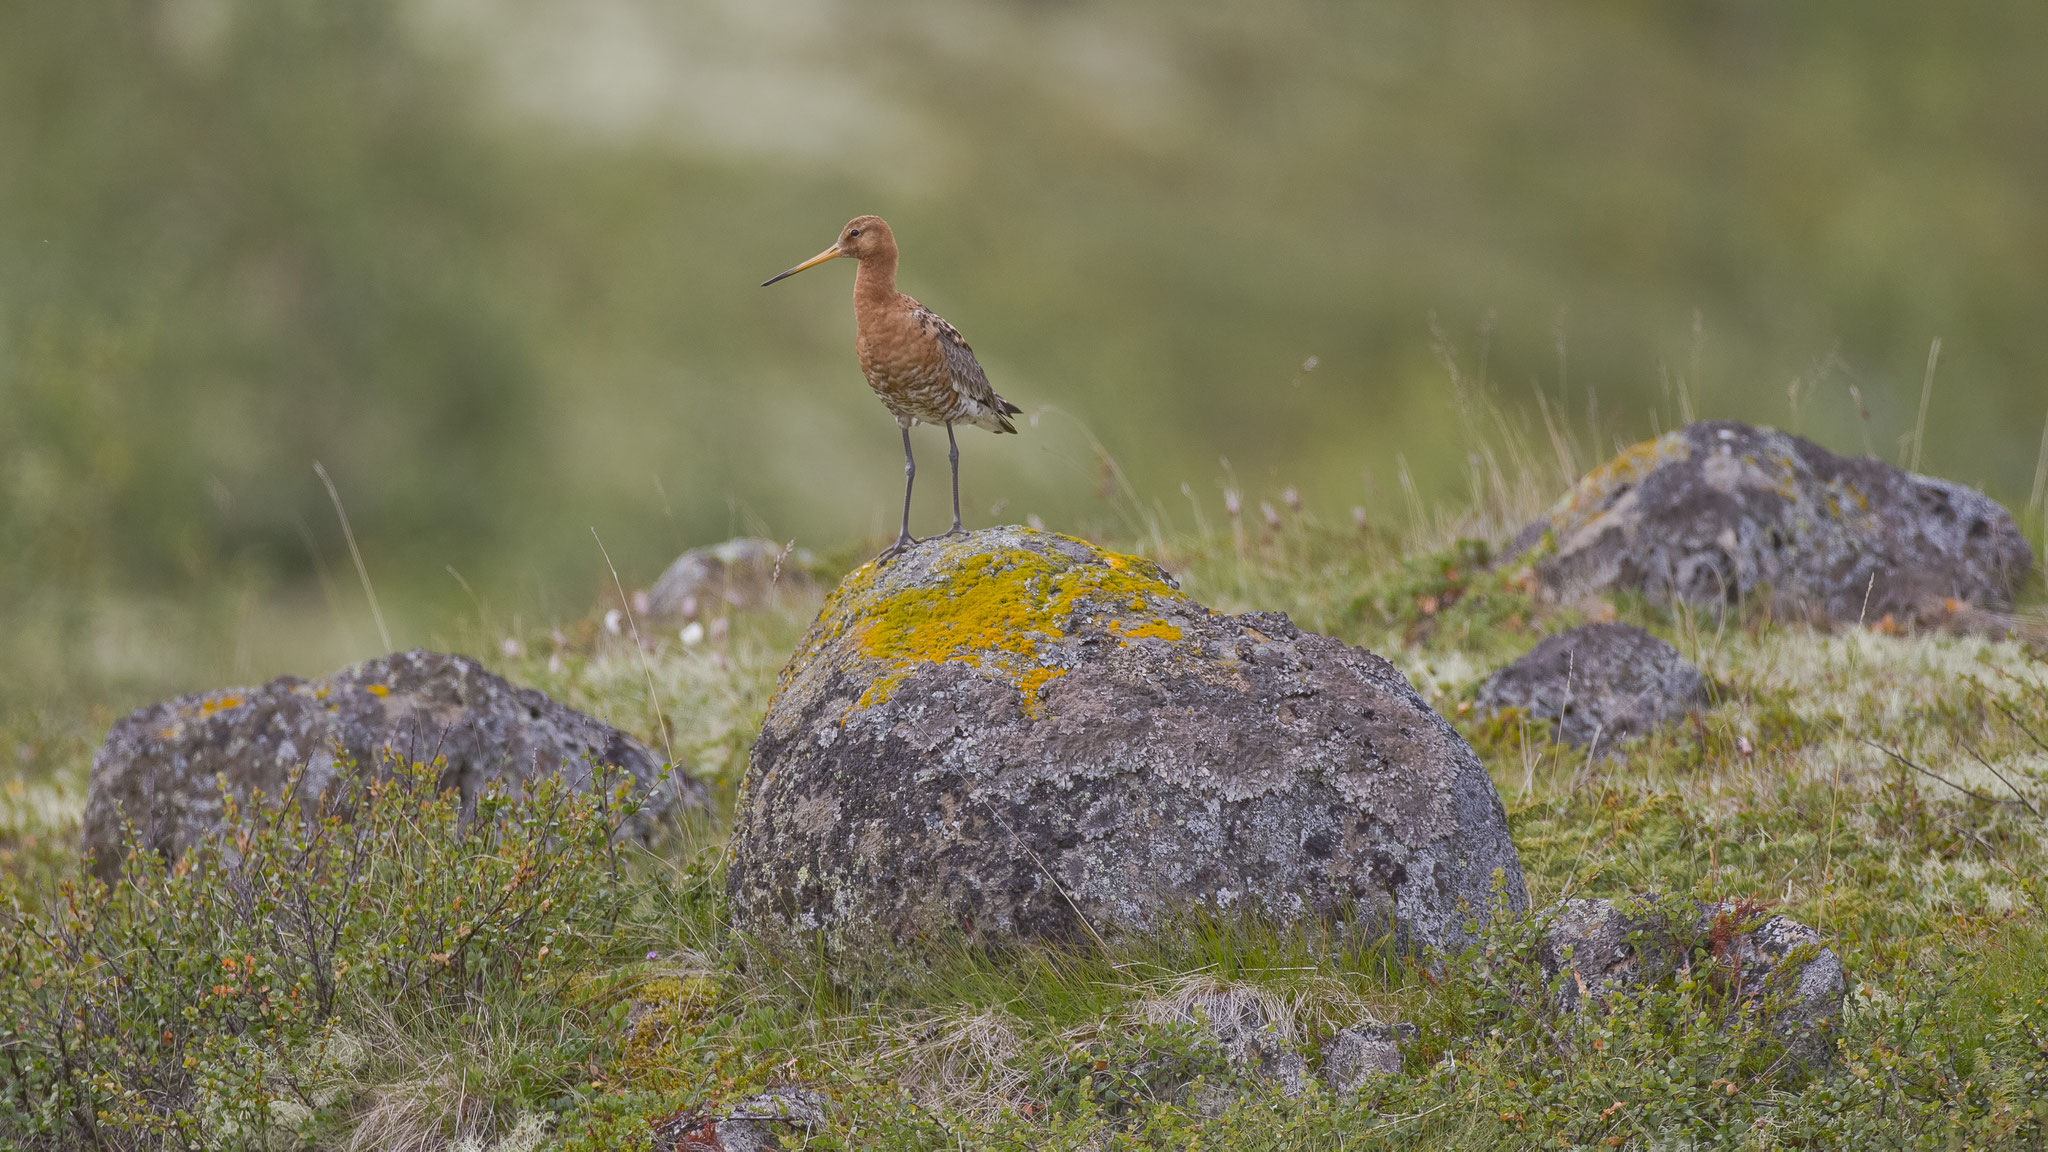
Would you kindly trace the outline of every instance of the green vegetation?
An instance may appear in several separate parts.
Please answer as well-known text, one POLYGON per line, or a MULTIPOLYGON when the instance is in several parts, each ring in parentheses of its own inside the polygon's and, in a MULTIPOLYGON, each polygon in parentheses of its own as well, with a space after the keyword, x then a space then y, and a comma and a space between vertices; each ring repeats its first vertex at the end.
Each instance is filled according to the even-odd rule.
MULTIPOLYGON (((1500 786, 1534 899, 1641 893, 1753 902, 1820 927, 1848 965, 1851 994, 1832 1064, 1810 1069, 1711 978, 1711 965, 1573 1018, 1558 1015, 1534 963, 1535 923, 1502 922, 1475 951, 1438 968, 1306 928, 1202 917, 1101 950, 942 955, 880 987, 845 988, 805 962, 748 957, 724 933, 719 821, 670 828, 652 848, 606 848, 617 809, 556 794, 498 800, 465 829, 418 775, 352 798, 354 826, 268 815, 238 847, 172 870, 138 859, 111 892, 86 885, 72 860, 85 739, 53 740, 3 789, 7 899, 0 990, 10 1024, 0 1055, 15 1113, 0 1136, 28 1147, 64 1146, 95 1129, 106 1146, 627 1148, 661 1118, 709 1113, 770 1085, 805 1084, 834 1102, 809 1148, 1275 1148, 2038 1147, 2048 1135, 2048 934, 2039 881, 2048 863, 2048 658, 2024 639, 1813 631, 1757 618, 1707 619, 1626 602, 1542 603, 1524 576, 1451 528, 1401 539, 1285 514, 1276 527, 1154 539, 1142 549, 1219 608, 1271 608, 1391 656, 1474 743, 1500 786), (1483 672, 1561 626, 1610 613, 1647 624, 1699 661, 1714 681, 1715 707, 1610 759, 1589 760, 1511 718, 1480 719, 1465 706, 1483 672), (1256 1000, 1282 1044, 1310 1058, 1337 1028, 1370 1019, 1418 1024, 1403 1072, 1341 1099, 1322 1087, 1293 1098, 1235 1073, 1178 1006, 1217 993, 1256 1000), (455 903, 467 893, 508 893, 511 902, 455 903)), ((802 622, 802 611, 737 618, 717 641, 654 640, 645 653, 593 621, 528 633, 500 670, 639 732, 690 770, 715 781, 725 812, 776 673, 802 622)))
MULTIPOLYGON (((894 526, 899 444, 854 369, 843 266, 764 292, 755 287, 861 210, 888 215, 905 242, 904 286, 956 323, 1031 420, 1018 437, 962 439, 969 522, 1025 519, 1108 538, 1135 534, 1103 501, 1106 459, 1178 513, 1183 482, 1214 512, 1220 479, 1255 506, 1292 485, 1337 518, 1356 503, 1378 524, 1465 494, 1470 436, 1437 352, 1452 343, 1523 419, 1548 414, 1581 443, 1581 468, 1690 414, 1776 423, 1845 450, 1910 459, 1930 339, 1941 336, 1922 464, 2026 509, 2043 418, 2048 200, 2035 129, 2048 115, 2034 46, 2048 39, 2048 8, 2021 0, 1944 7, 1864 0, 1775 5, 1504 7, 1495 0, 1291 0, 1269 5, 1133 0, 1108 5, 607 1, 600 19, 575 2, 79 0, 0 6, 0 625, 0 694, 39 707, 81 691, 124 708, 175 690, 321 670, 381 653, 315 460, 334 478, 401 648, 482 602, 546 618, 576 617, 608 581, 593 524, 627 579, 644 582, 680 549, 746 532, 823 547, 894 526)), ((942 435, 919 428, 921 527, 943 513, 942 435)))
MULTIPOLYGON (((2009 1147, 2048 1145, 2048 679, 2038 572, 2012 639, 1833 631, 1651 608, 1627 597, 1550 604, 1492 551, 1558 488, 1622 447, 1698 414, 1766 422, 1986 487, 2047 543, 2037 459, 2048 200, 2038 144, 2048 7, 2036 3, 1509 7, 1489 0, 1227 4, 601 4, 81 0, 0 6, 0 1078, 0 1147, 612 1148, 771 1084, 805 1083, 835 1101, 809 1148, 2009 1147), (1388 655, 1473 742, 1498 782, 1535 900, 1642 892, 1760 902, 1821 928, 1849 966, 1850 1003, 1832 1066, 1805 1070, 1707 981, 1677 980, 1563 1020, 1534 986, 1528 922, 1439 968, 1252 923, 1195 920, 1109 952, 943 956, 885 989, 740 956, 722 928, 721 822, 802 614, 741 617, 695 644, 653 635, 644 653, 592 616, 685 547, 742 532, 842 545, 841 570, 895 525, 896 439, 852 370, 843 286, 753 290, 858 210, 890 215, 905 243, 904 284, 959 324, 1030 427, 962 444, 971 521, 1043 519, 1162 563, 1203 604, 1273 611, 1388 655), (109 889, 79 875, 76 838, 92 750, 123 710, 172 693, 327 669, 386 649, 354 579, 356 545, 393 641, 486 654, 505 675, 626 728, 717 790, 720 816, 614 851, 615 806, 553 793, 499 798, 468 825, 412 771, 354 797, 354 824, 261 813, 248 839, 169 869, 141 858, 109 889), (1562 626, 1613 615, 1657 630, 1710 673, 1713 709, 1598 761, 1467 707, 1483 674, 1562 626), (1345 1099, 1241 1085, 1178 1008, 1209 993, 1255 999, 1296 1052, 1363 1018, 1418 1024, 1404 1072, 1345 1099)), ((946 499, 929 437, 919 523, 946 499)))

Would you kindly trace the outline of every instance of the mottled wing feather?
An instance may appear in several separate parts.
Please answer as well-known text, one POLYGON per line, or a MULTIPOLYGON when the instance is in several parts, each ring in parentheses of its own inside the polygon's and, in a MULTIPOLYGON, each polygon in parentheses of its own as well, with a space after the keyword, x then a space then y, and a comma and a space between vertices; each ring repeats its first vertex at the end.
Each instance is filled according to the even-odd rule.
POLYGON ((920 305, 914 310, 918 323, 934 333, 940 346, 952 385, 966 403, 970 421, 994 431, 1015 433, 1015 429, 1008 417, 1023 410, 996 394, 968 343, 950 323, 920 305))

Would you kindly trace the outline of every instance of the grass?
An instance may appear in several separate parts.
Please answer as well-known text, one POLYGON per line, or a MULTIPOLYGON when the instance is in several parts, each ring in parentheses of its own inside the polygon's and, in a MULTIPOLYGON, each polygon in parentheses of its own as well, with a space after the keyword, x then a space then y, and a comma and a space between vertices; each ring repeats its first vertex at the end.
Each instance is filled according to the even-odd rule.
MULTIPOLYGON (((834 1102, 807 1148, 2013 1147, 2040 1148, 2048 1122, 2048 932, 2039 878, 2048 874, 2048 655, 2018 639, 1815 630, 1752 617, 1707 618, 1618 597, 1552 604, 1453 523, 1401 534, 1325 525, 1291 508, 1278 521, 1193 536, 1150 530, 1141 545, 1199 600, 1225 610, 1270 609, 1393 658, 1477 748, 1499 787, 1536 906, 1569 896, 1652 892, 1761 903, 1820 928, 1847 964, 1851 992, 1832 1068, 1801 1072, 1753 1018, 1734 1019, 1710 982, 1682 978, 1569 1019, 1547 1009, 1533 968, 1533 924, 1501 924, 1472 953, 1435 967, 1306 927, 1195 917, 1105 948, 940 955, 882 987, 848 988, 804 960, 766 961, 734 951, 723 923, 722 826, 781 663, 805 622, 802 612, 741 617, 711 640, 652 635, 644 651, 593 619, 467 647, 496 649, 499 671, 664 745, 684 769, 715 783, 719 814, 667 832, 563 913, 561 965, 543 982, 485 979, 430 1004, 357 996, 264 1051, 304 1090, 229 1124, 203 1110, 182 1137, 118 1134, 108 1146, 534 1149, 644 1146, 651 1121, 712 1112, 771 1085, 805 1084, 834 1102), (1716 704, 1698 717, 1597 760, 1552 744, 1519 720, 1481 717, 1469 705, 1487 671, 1571 623, 1610 616, 1643 624, 1676 644, 1709 674, 1716 704), (1310 1058, 1338 1028, 1367 1020, 1418 1024, 1403 1072, 1342 1099, 1319 1087, 1291 1099, 1237 1068, 1191 1023, 1188 1005, 1220 996, 1258 1005, 1276 1043, 1310 1058)), ((51 923, 74 865, 85 766, 103 715, 14 717, 8 736, 22 752, 0 785, 0 859, 13 925, 51 923)), ((0 1121, 0 1137, 32 1148, 65 1146, 19 1122, 0 1121)), ((23 996, 28 968, 0 969, 0 991, 23 996)))

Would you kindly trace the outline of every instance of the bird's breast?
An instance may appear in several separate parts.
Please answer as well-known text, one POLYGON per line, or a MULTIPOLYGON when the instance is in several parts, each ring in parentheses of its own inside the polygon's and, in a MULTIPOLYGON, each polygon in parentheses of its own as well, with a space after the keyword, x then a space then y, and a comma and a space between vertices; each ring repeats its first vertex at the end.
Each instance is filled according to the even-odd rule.
POLYGON ((935 375, 942 380, 945 370, 944 356, 935 336, 919 330, 914 322, 878 325, 873 329, 863 330, 857 340, 857 352, 862 369, 871 381, 916 381, 935 375))
POLYGON ((862 340, 858 348, 863 374, 869 386, 897 418, 936 424, 957 420, 958 399, 941 352, 935 341, 922 349, 914 339, 862 340))

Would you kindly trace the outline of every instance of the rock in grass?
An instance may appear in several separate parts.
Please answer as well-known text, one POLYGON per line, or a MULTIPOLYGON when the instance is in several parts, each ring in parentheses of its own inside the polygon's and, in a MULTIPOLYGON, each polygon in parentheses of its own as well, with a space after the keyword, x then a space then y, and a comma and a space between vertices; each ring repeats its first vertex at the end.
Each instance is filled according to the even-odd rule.
POLYGON ((1636 627, 1613 622, 1582 626, 1544 639, 1529 653, 1493 673, 1479 688, 1477 704, 1486 713, 1518 708, 1531 717, 1550 723, 1557 738, 1580 747, 1606 746, 1619 739, 1645 734, 1707 703, 1705 679, 1673 646, 1636 627))
POLYGON ((219 777, 240 804, 257 790, 273 800, 283 794, 294 773, 303 768, 302 795, 318 795, 336 777, 338 746, 346 761, 368 768, 387 755, 423 762, 446 758, 442 782, 470 804, 493 780, 512 784, 558 772, 583 789, 601 764, 629 773, 648 805, 642 821, 678 800, 694 807, 707 801, 704 786, 680 775, 657 788, 660 760, 631 736, 532 690, 516 687, 467 658, 417 648, 378 658, 312 682, 286 676, 254 689, 237 688, 186 696, 140 709, 115 725, 93 761, 84 824, 83 848, 102 877, 117 874, 124 854, 122 819, 135 824, 142 847, 174 857, 223 823, 219 777))
POLYGON ((1826 1035, 1839 1018, 1846 987, 1843 965, 1814 929, 1784 916, 1765 916, 1757 908, 1728 903, 1657 902, 1646 898, 1619 902, 1584 898, 1566 900, 1553 909, 1538 954, 1545 977, 1555 980, 1562 1005, 1570 1011, 1597 1002, 1616 989, 1644 987, 1668 977, 1682 965, 1705 970, 1708 980, 1725 994, 1730 1007, 1762 1011, 1796 1057, 1810 1063, 1827 1056, 1826 1035))
POLYGON ((1417 1035, 1416 1026, 1407 1023, 1385 1024, 1371 1022, 1344 1028, 1331 1037, 1323 1049, 1323 1079, 1333 1092, 1342 1095, 1357 1093, 1373 1076, 1398 1075, 1403 1071, 1402 1046, 1417 1035))
POLYGON ((1299 629, 1280 614, 1218 615, 1190 599, 1155 565, 1060 536, 1011 526, 926 544, 851 574, 832 595, 781 675, 735 811, 728 878, 735 928, 766 944, 838 954, 933 939, 1070 941, 1156 925, 1177 908, 1253 909, 1280 919, 1351 916, 1412 946, 1459 947, 1498 902, 1520 910, 1527 894, 1497 792, 1471 750, 1384 659, 1299 629))
MULTIPOLYGON (((1308 1084, 1307 1061, 1290 1049, 1270 996, 1242 987, 1191 988, 1148 1005, 1151 1022, 1189 1025, 1218 1047, 1233 1073, 1267 1082, 1284 1097, 1299 1096, 1308 1084)), ((1238 1096, 1235 1089, 1227 1084, 1216 1084, 1202 1110, 1219 1115, 1238 1096)))
POLYGON ((771 604, 786 598, 814 596, 818 587, 811 573, 817 562, 809 552, 758 538, 736 538, 719 544, 691 549, 674 561, 648 591, 647 608, 649 616, 671 619, 692 619, 771 604))
POLYGON ((1989 498, 1963 485, 1911 473, 1874 459, 1839 457, 1798 436, 1730 421, 1698 422, 1633 447, 1584 477, 1545 518, 1526 527, 1509 548, 1511 556, 1535 547, 1547 535, 1555 544, 1534 566, 1544 586, 1559 591, 1638 589, 1655 602, 1727 605, 1755 599, 1782 613, 1830 621, 1905 626, 1944 623, 1970 609, 2006 612, 2029 570, 2031 554, 2010 513, 1989 498))

